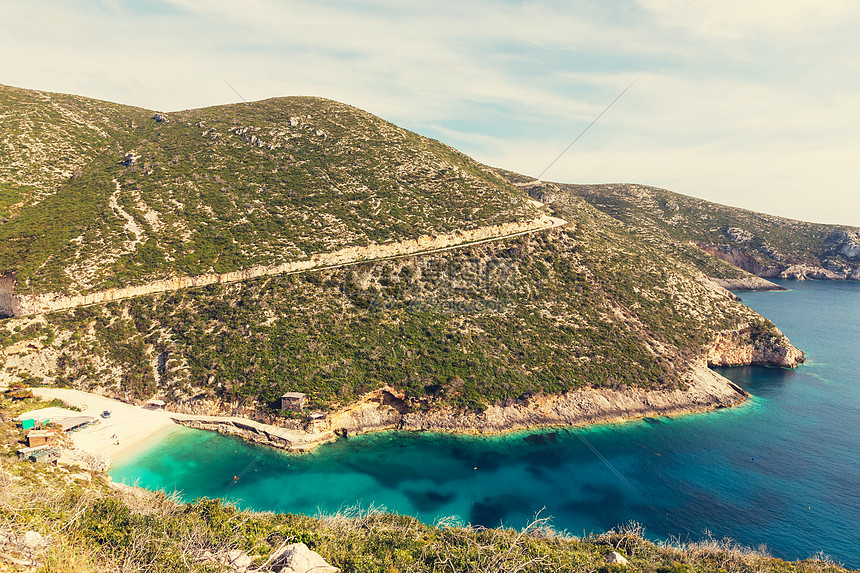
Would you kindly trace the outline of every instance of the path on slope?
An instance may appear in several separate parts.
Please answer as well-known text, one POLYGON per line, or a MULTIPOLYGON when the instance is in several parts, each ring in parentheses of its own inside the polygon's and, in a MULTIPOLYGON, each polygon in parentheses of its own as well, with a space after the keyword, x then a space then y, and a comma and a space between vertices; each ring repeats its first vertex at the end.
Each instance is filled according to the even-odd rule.
MULTIPOLYGON (((358 264, 441 252, 510 238, 566 225, 568 221, 544 214, 524 223, 510 223, 439 235, 428 235, 404 241, 364 247, 350 247, 329 253, 317 254, 305 260, 277 265, 253 267, 221 274, 212 273, 194 276, 182 276, 153 281, 140 285, 110 289, 82 295, 69 295, 61 293, 51 293, 31 295, 17 295, 13 293, 0 293, 0 304, 9 308, 0 308, 0 312, 12 316, 23 316, 70 309, 113 301, 219 283, 232 283, 259 277, 340 268, 358 264)), ((533 204, 543 207, 542 203, 532 200, 533 204)))

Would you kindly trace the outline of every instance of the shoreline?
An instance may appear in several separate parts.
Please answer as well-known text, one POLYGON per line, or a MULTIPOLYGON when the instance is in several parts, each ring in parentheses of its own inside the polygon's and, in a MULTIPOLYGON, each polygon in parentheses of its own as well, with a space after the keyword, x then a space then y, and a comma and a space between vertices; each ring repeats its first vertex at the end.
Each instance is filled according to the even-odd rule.
POLYGON ((110 398, 77 390, 54 388, 33 388, 34 393, 40 397, 59 400, 84 409, 83 414, 97 416, 104 410, 111 410, 111 417, 70 435, 75 448, 60 460, 87 466, 97 471, 107 471, 112 463, 131 457, 142 448, 162 440, 181 425, 235 436, 253 444, 272 447, 294 453, 304 453, 339 437, 390 431, 406 431, 493 437, 539 430, 566 429, 626 423, 649 417, 675 417, 732 407, 744 403, 749 395, 730 381, 704 365, 691 373, 687 389, 645 391, 641 389, 620 390, 585 388, 554 396, 539 396, 527 403, 507 406, 492 406, 480 414, 447 409, 424 413, 402 411, 402 402, 386 388, 370 393, 357 403, 329 416, 328 427, 318 432, 294 430, 236 417, 184 414, 132 405, 110 398))

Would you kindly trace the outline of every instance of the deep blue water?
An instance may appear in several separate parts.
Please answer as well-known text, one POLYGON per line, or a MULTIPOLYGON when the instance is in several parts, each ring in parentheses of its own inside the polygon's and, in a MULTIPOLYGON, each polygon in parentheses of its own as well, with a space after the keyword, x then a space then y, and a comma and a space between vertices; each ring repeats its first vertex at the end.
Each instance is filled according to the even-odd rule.
POLYGON ((754 548, 764 543, 775 556, 790 559, 805 558, 821 551, 850 567, 860 567, 860 283, 785 281, 789 292, 743 293, 744 302, 776 323, 807 356, 809 362, 794 371, 749 367, 720 370, 754 396, 737 408, 675 418, 660 418, 584 429, 554 430, 489 438, 391 432, 341 440, 301 456, 253 446, 213 433, 182 428, 132 459, 121 460, 110 472, 115 479, 152 488, 179 489, 187 500, 202 496, 227 498, 248 509, 315 514, 360 504, 363 508, 374 504, 430 522, 448 515, 473 524, 522 526, 539 511, 552 516, 555 528, 577 534, 603 531, 632 520, 642 523, 651 538, 699 539, 707 529, 716 538, 727 537, 754 548))

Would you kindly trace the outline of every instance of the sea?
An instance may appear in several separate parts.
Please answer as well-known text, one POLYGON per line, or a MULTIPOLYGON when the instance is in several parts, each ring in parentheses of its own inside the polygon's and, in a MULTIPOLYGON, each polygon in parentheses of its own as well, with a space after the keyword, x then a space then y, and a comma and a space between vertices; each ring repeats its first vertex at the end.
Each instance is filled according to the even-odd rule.
POLYGON ((662 417, 575 429, 550 429, 491 437, 399 432, 386 432, 340 439, 306 454, 290 454, 210 432, 180 428, 123 458, 109 471, 114 480, 177 493, 184 499, 221 498, 247 509, 320 515, 343 511, 383 509, 414 516, 428 524, 448 520, 476 525, 521 528, 537 517, 549 519, 555 530, 579 537, 637 523, 653 541, 688 542, 711 538, 767 550, 775 557, 794 560, 824 554, 850 568, 860 568, 860 282, 777 281, 789 291, 739 293, 746 304, 771 320, 806 354, 807 362, 794 370, 755 367, 718 369, 752 395, 739 407, 677 417, 662 417))

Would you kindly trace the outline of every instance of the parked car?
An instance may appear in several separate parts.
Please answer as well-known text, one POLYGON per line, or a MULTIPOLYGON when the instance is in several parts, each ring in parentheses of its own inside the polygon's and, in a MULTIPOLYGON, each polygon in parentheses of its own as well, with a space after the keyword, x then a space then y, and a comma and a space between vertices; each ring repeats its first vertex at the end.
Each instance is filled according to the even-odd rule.
POLYGON ((106 410, 101 413, 102 418, 110 418, 111 414, 111 412, 107 410, 106 410))

